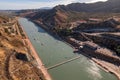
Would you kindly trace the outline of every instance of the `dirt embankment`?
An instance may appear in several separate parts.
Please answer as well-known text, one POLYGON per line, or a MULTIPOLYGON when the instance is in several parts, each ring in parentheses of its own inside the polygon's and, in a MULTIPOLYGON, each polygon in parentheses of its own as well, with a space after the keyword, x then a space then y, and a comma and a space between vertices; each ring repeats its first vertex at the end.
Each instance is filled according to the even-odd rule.
POLYGON ((23 32, 20 29, 20 28, 16 19, 13 19, 9 21, 5 21, 7 22, 3 24, 5 25, 1 25, 1 22, 0 25, 0 80, 34 80, 32 79, 37 80, 47 80, 44 77, 44 76, 40 69, 38 69, 35 65, 36 61, 35 60, 30 54, 28 50, 28 48, 24 43, 23 38, 26 38, 23 36, 23 32), (13 24, 10 24, 11 23, 13 24))
POLYGON ((24 31, 22 27, 21 25, 21 28, 25 36, 25 39, 22 40, 26 43, 24 44, 27 45, 28 49, 29 47, 30 53, 37 63, 36 66, 37 67, 40 69, 45 79, 46 80, 52 80, 52 79, 48 72, 47 71, 47 70, 42 62, 42 61, 38 55, 38 54, 32 45, 32 44, 29 39, 27 35, 24 31))

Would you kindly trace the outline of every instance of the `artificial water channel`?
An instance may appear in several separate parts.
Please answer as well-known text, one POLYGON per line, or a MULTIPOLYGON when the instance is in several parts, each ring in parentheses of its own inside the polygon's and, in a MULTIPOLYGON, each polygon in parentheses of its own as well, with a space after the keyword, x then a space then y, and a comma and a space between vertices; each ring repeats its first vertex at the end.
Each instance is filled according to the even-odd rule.
POLYGON ((27 34, 29 38, 37 52, 40 57, 45 65, 46 68, 54 65, 61 62, 74 58, 78 56, 80 56, 80 58, 72 61, 68 63, 64 64, 60 66, 58 66, 49 70, 48 71, 51 76, 53 79, 54 80, 117 80, 117 78, 113 75, 104 71, 101 69, 93 62, 82 55, 80 54, 75 54, 73 53, 73 49, 68 45, 63 42, 59 39, 54 37, 48 33, 43 29, 39 26, 37 25, 25 18, 20 18, 19 21, 20 24, 23 28, 27 34))

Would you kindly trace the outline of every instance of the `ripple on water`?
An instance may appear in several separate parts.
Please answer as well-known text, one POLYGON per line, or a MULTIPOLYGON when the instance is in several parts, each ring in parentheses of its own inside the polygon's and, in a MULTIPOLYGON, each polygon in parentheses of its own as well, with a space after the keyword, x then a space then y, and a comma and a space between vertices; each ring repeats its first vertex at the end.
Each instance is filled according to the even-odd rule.
POLYGON ((91 60, 89 64, 91 65, 88 67, 86 67, 86 71, 87 71, 89 75, 88 76, 93 79, 95 80, 99 80, 103 78, 102 77, 100 70, 96 64, 92 61, 91 60))

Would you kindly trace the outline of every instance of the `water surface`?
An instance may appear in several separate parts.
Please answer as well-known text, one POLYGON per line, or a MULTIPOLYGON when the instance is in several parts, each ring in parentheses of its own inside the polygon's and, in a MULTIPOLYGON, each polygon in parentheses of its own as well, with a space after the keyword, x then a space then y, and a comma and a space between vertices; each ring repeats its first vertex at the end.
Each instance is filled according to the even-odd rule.
MULTIPOLYGON (((49 34, 44 30, 30 21, 25 18, 21 18, 20 17, 19 22, 23 27, 23 28, 27 34, 30 40, 38 53, 38 54, 42 60, 45 65, 46 68, 54 65, 63 61, 73 58, 80 55, 76 54, 74 54, 72 48, 63 42, 58 39, 55 38, 49 34)), ((88 59, 82 55, 81 56, 80 54, 81 58, 65 64, 50 70, 48 70, 49 73, 53 79, 54 80, 117 80, 115 76, 102 70, 93 62, 88 59)))

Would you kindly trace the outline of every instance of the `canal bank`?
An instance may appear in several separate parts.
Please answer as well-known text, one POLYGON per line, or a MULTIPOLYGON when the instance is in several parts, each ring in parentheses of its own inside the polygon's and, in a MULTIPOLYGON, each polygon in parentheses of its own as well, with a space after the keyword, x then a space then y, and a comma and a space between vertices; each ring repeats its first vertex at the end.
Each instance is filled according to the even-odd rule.
POLYGON ((116 77, 98 68, 98 66, 93 62, 80 54, 80 55, 75 54, 73 53, 73 49, 69 46, 63 42, 54 38, 41 28, 33 23, 24 18, 22 18, 19 20, 20 24, 24 27, 24 29, 32 43, 36 50, 38 54, 42 60, 45 65, 45 67, 49 67, 56 64, 69 59, 73 58, 77 56, 81 56, 81 58, 73 61, 69 63, 62 65, 53 69, 49 70, 48 71, 54 80, 117 80, 116 77))
POLYGON ((42 61, 38 55, 38 54, 32 45, 31 40, 30 42, 29 38, 24 30, 22 26, 20 26, 25 36, 25 39, 23 39, 25 43, 27 43, 28 46, 26 47, 30 48, 31 52, 30 50, 32 56, 33 56, 37 63, 37 67, 41 70, 45 78, 45 80, 52 80, 52 79, 47 70, 42 62, 42 61))

